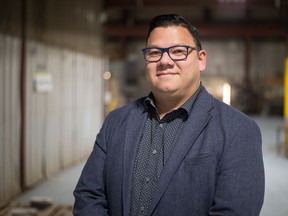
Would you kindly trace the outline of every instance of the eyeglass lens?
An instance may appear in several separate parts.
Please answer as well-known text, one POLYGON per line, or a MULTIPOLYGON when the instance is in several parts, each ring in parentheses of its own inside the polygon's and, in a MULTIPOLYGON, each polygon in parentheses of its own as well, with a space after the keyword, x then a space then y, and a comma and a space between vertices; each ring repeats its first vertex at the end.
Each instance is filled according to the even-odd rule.
POLYGON ((161 59, 164 52, 168 52, 169 55, 172 60, 182 60, 186 58, 187 58, 188 52, 188 48, 190 47, 184 46, 173 46, 175 47, 165 48, 148 48, 146 49, 144 54, 147 61, 149 61, 153 62, 158 61, 161 59))

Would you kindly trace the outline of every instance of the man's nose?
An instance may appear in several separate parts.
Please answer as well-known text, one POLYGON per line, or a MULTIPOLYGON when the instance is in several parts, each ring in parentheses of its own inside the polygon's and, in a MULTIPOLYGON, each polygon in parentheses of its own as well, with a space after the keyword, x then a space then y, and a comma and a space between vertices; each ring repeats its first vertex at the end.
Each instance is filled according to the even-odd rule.
POLYGON ((161 59, 160 58, 160 62, 163 64, 166 63, 166 64, 172 61, 173 61, 170 57, 168 53, 169 52, 164 52, 161 59))

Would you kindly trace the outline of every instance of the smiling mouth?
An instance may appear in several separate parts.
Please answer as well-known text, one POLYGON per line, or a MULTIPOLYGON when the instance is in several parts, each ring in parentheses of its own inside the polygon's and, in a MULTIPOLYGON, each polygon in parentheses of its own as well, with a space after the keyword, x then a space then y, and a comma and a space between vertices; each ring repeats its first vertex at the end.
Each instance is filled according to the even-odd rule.
POLYGON ((157 73, 156 76, 164 76, 171 75, 175 75, 178 73, 168 72, 164 72, 166 73, 161 72, 159 73, 157 73))

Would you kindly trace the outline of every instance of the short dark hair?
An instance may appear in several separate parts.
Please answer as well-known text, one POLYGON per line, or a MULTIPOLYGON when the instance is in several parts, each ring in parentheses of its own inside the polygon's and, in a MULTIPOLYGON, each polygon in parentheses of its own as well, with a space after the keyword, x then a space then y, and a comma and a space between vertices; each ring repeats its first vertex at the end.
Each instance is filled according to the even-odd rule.
POLYGON ((202 48, 202 45, 201 45, 199 33, 197 29, 189 22, 183 17, 176 14, 166 14, 162 15, 159 15, 155 17, 150 21, 149 25, 148 32, 146 40, 147 41, 150 34, 153 30, 154 29, 158 27, 180 26, 181 26, 187 29, 190 33, 194 39, 196 45, 199 50, 203 49, 202 48))

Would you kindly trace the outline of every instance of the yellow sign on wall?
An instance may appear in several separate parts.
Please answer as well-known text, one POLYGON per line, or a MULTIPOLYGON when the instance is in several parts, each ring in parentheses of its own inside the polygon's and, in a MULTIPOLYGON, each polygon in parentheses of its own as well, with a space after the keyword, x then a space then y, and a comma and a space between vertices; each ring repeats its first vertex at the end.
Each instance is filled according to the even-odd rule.
POLYGON ((288 56, 285 61, 284 82, 284 113, 285 121, 288 116, 288 56))

